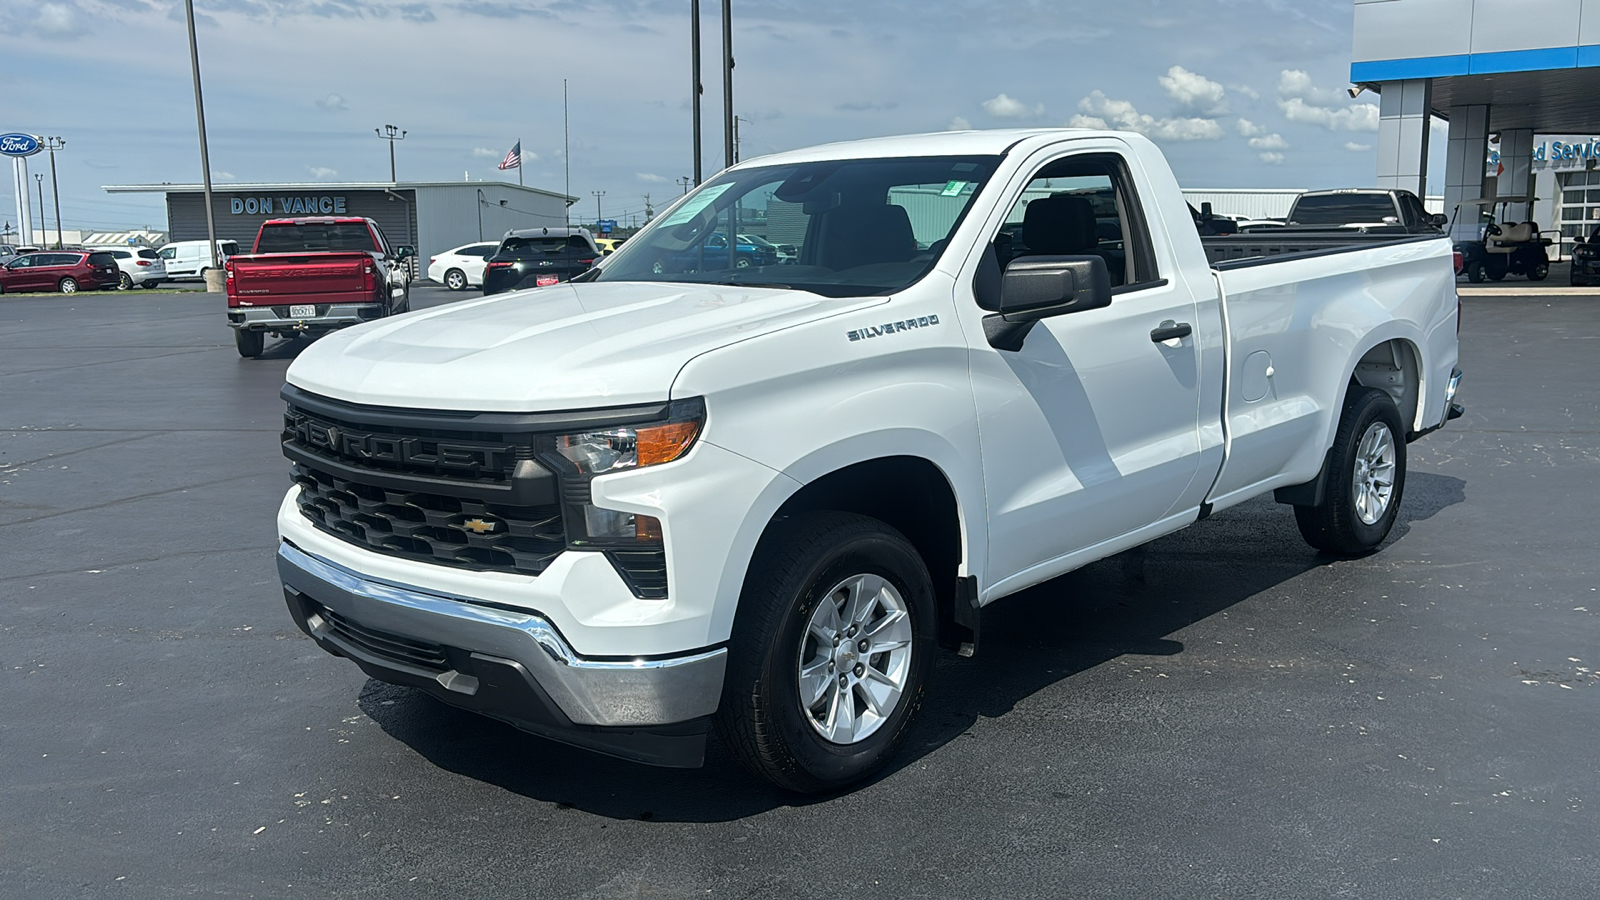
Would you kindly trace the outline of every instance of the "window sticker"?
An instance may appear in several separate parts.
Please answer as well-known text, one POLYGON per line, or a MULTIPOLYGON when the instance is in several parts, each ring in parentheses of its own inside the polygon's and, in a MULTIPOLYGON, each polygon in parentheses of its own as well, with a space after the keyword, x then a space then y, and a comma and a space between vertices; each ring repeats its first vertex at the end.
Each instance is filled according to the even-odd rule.
POLYGON ((692 220, 724 193, 733 186, 734 182, 728 182, 723 184, 709 187, 694 195, 664 221, 660 223, 663 228, 678 225, 692 220))
POLYGON ((952 180, 948 181, 941 193, 941 196, 957 196, 968 186, 969 182, 962 180, 952 180))

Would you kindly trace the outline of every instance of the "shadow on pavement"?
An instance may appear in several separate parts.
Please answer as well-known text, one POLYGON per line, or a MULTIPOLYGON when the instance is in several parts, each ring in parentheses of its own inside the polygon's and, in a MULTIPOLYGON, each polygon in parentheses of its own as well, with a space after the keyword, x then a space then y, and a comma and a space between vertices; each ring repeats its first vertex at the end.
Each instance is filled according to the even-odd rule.
MULTIPOLYGON (((979 719, 1002 717, 1036 692, 1121 656, 1177 656, 1186 647, 1167 636, 1332 561, 1303 544, 1289 510, 1260 497, 1191 528, 1031 588, 986 609, 980 651, 970 660, 942 653, 930 680, 920 714, 898 755, 874 782, 922 761, 970 729, 979 719)), ((604 757, 525 734, 501 723, 450 707, 418 691, 368 680, 358 703, 363 711, 388 733, 442 768, 532 798, 610 818, 702 822, 734 820, 781 806, 800 806, 829 799, 786 794, 742 772, 714 738, 703 769, 659 769, 604 757)), ((1410 526, 1465 500, 1465 481, 1451 477, 1412 471, 1397 524, 1388 543, 1403 539, 1410 526)))

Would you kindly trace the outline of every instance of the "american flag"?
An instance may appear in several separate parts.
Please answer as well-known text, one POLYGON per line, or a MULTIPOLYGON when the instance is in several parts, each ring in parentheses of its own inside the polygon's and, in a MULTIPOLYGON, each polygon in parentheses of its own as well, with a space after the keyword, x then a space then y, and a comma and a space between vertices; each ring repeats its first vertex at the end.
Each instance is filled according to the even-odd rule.
POLYGON ((521 167, 521 156, 520 139, 508 153, 502 162, 498 165, 498 169, 505 170, 521 167))

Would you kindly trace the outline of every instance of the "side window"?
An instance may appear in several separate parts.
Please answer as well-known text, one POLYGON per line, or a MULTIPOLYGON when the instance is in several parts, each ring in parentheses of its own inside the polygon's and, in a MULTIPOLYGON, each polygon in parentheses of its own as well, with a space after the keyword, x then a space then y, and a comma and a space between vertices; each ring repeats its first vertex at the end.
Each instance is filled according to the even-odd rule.
POLYGON ((1153 283, 1159 280, 1153 250, 1138 198, 1124 162, 1114 154, 1080 154, 1046 163, 1028 182, 993 240, 997 258, 1002 270, 1013 260, 1025 256, 1099 256, 1104 259, 1113 288, 1153 283))
POLYGON ((19 256, 8 264, 10 268, 15 269, 31 268, 34 264, 36 257, 32 256, 19 256))
POLYGON ((495 254, 498 245, 494 244, 480 244, 463 251, 463 255, 468 255, 481 257, 486 259, 495 254))
POLYGON ((163 259, 170 260, 176 257, 176 247, 167 247, 159 250, 159 256, 163 259))

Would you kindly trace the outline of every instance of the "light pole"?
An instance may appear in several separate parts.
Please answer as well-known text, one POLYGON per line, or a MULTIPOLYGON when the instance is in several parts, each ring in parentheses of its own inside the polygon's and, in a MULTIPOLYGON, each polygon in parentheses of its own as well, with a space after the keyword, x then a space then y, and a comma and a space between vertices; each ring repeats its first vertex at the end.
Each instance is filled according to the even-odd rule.
MULTIPOLYGON (((185 9, 190 52, 202 170, 203 201, 205 209, 211 268, 217 267, 219 258, 212 205, 212 187, 204 113, 193 4, 193 0, 185 0, 185 9)), ((208 271, 206 284, 208 292, 221 292, 225 281, 213 280, 208 271)))
POLYGON ((693 180, 687 176, 676 179, 676 182, 682 187, 682 193, 686 194, 690 185, 698 184, 698 180, 693 180))
MULTIPOLYGON (((45 239, 46 231, 46 227, 43 220, 45 207, 43 200, 42 185, 43 173, 35 173, 36 183, 38 187, 39 207, 39 216, 40 220, 39 227, 39 239, 38 243, 41 247, 47 243, 45 239)), ((29 243, 34 242, 31 234, 28 238, 29 243)))
POLYGON ((600 230, 602 217, 601 210, 601 198, 607 193, 603 191, 592 191, 591 193, 595 196, 597 205, 596 231, 600 230))
POLYGON ((63 244, 58 185, 54 155, 56 150, 64 148, 65 140, 58 136, 45 137, 46 147, 50 155, 50 159, 52 186, 52 194, 55 205, 55 214, 57 229, 57 236, 56 249, 61 249, 63 244))
POLYGON ((700 73, 701 61, 699 0, 691 0, 691 72, 692 76, 691 97, 693 132, 693 184, 698 185, 702 177, 701 116, 700 102, 703 91, 700 73))
POLYGON ((725 148, 725 166, 730 167, 735 164, 734 135, 735 126, 733 108, 733 71, 734 63, 732 43, 731 12, 731 0, 722 0, 724 108, 725 148))
POLYGON ((406 131, 395 126, 386 124, 380 129, 375 129, 375 133, 382 139, 389 141, 389 151, 391 167, 391 183, 397 183, 394 145, 396 141, 405 140, 406 131))
POLYGON ((479 241, 483 241, 482 208, 486 203, 486 199, 483 191, 480 187, 477 191, 478 202, 477 207, 478 231, 479 241))

